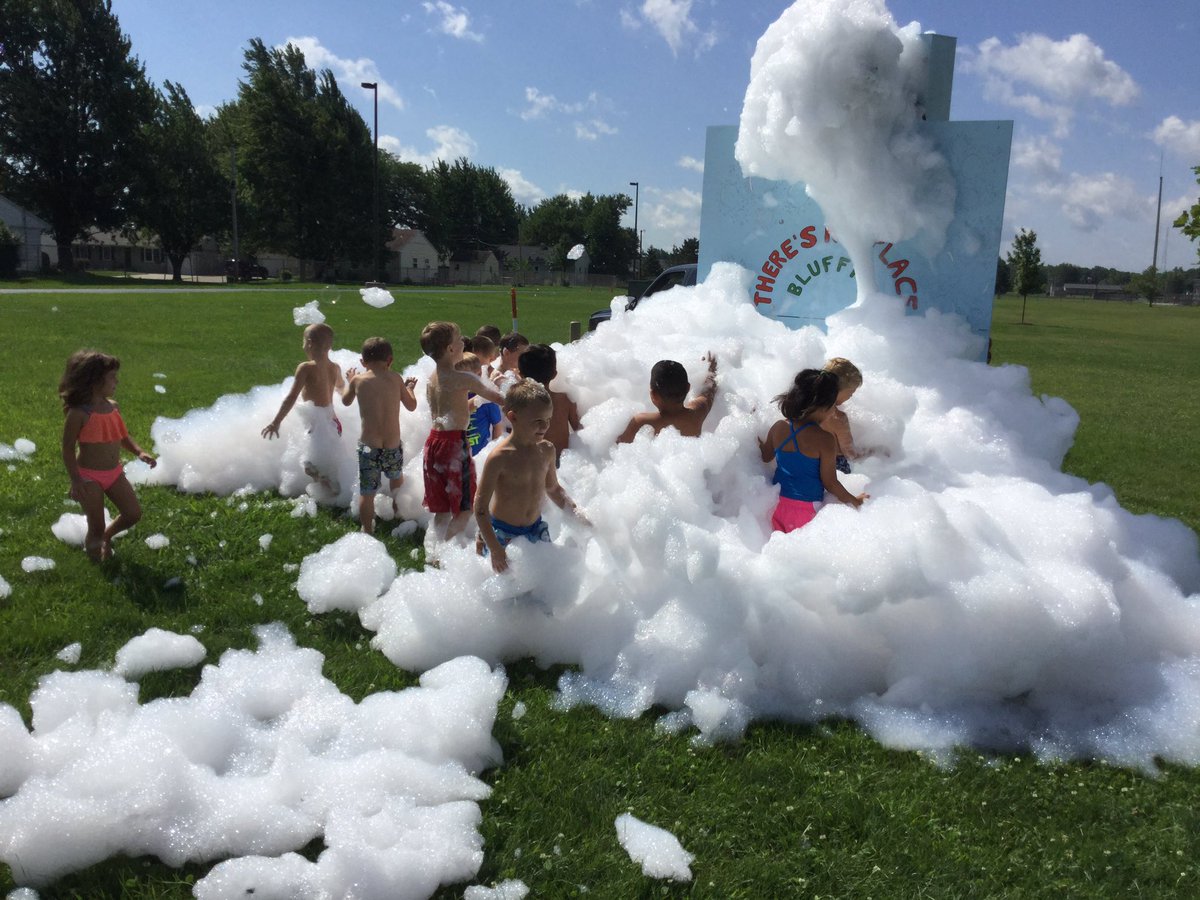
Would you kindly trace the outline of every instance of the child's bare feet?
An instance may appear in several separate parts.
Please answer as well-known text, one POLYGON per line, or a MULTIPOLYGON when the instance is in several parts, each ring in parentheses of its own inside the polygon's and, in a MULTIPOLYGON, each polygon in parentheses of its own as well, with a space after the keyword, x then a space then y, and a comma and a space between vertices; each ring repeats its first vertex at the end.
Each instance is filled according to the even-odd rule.
POLYGON ((85 540, 84 547, 86 554, 92 562, 98 563, 104 561, 103 552, 103 547, 106 542, 102 540, 98 541, 93 541, 85 540))
POLYGON ((100 546, 100 561, 105 562, 113 558, 112 538, 105 537, 100 546))

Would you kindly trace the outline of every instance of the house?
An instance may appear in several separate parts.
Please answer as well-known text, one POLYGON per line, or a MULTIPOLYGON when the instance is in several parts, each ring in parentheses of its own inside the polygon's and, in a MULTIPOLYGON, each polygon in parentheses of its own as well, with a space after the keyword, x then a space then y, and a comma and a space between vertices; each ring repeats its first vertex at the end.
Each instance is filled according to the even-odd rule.
MULTIPOLYGON (((50 230, 50 225, 40 218, 4 196, 0 196, 0 220, 19 240, 17 270, 23 272, 37 272, 43 268, 42 247, 42 235, 50 230)), ((45 263, 49 266, 49 258, 45 263)))
POLYGON ((388 258, 386 266, 389 280, 395 283, 411 282, 416 283, 430 283, 438 277, 439 257, 435 248, 423 233, 416 229, 394 228, 392 238, 387 244, 388 258))
POLYGON ((490 250, 463 250, 452 254, 442 269, 444 279, 450 283, 493 284, 500 284, 500 263, 494 252, 490 250))
POLYGON ((516 284, 559 284, 564 278, 572 285, 588 284, 590 269, 590 258, 586 250, 578 260, 569 260, 565 272, 556 264, 555 251, 545 245, 496 245, 497 255, 501 258, 506 277, 510 277, 516 284))
MULTIPOLYGON (((162 250, 156 237, 143 232, 94 231, 72 244, 72 254, 76 269, 103 270, 169 276, 173 273, 170 260, 162 250)), ((181 272, 182 276, 223 274, 223 266, 218 245, 213 238, 202 238, 198 245, 184 260, 181 272)), ((57 265, 57 249, 52 239, 47 238, 48 246, 43 248, 57 265)))
POLYGON ((1085 297, 1093 299, 1114 299, 1127 300, 1134 299, 1135 295, 1129 291, 1127 286, 1104 284, 1085 284, 1067 283, 1060 286, 1051 286, 1050 296, 1085 297))

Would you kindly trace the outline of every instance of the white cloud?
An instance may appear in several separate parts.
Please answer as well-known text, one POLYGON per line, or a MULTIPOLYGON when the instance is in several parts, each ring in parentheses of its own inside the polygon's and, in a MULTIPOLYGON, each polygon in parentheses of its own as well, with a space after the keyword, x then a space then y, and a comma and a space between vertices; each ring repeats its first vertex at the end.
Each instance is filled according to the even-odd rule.
POLYGON ((568 103, 560 101, 552 94, 543 94, 537 87, 527 86, 525 90, 525 100, 528 105, 520 114, 521 118, 527 121, 543 117, 547 112, 562 112, 572 114, 576 114, 582 111, 586 105, 582 102, 568 103))
POLYGON ((1025 138, 1014 141, 1012 147, 1011 161, 1013 166, 1027 171, 1036 178, 1043 180, 1056 179, 1061 173, 1062 147, 1045 136, 1038 136, 1033 138, 1025 138))
POLYGON ((618 133, 618 129, 599 119, 593 119, 586 122, 575 122, 575 129, 576 137, 581 140, 595 141, 600 135, 614 135, 618 133))
POLYGON ((1043 182, 1034 187, 1034 193, 1049 201, 1060 204, 1063 217, 1077 230, 1090 233, 1105 225, 1130 219, 1142 221, 1155 209, 1156 197, 1140 193, 1130 178, 1112 173, 1090 175, 1072 174, 1058 182, 1043 182))
POLYGON ((327 68, 332 71, 344 93, 349 89, 363 92, 369 95, 369 91, 358 86, 363 82, 374 82, 378 84, 378 93, 380 101, 391 104, 397 109, 404 109, 404 101, 396 90, 380 77, 376 63, 368 58, 351 59, 341 58, 324 47, 317 38, 309 36, 285 38, 284 45, 290 44, 298 48, 304 55, 306 63, 313 69, 327 68))
POLYGON ((1155 143, 1183 157, 1193 160, 1200 158, 1200 120, 1186 122, 1176 116, 1172 115, 1162 121, 1152 134, 1155 143))
POLYGON ((456 38, 482 42, 484 35, 470 30, 471 22, 470 15, 465 7, 459 8, 444 0, 434 0, 434 2, 424 2, 422 6, 426 13, 441 17, 437 27, 442 33, 456 38))
POLYGON ((403 145, 399 139, 391 135, 380 135, 379 145, 404 161, 418 163, 428 168, 440 159, 450 163, 461 157, 471 157, 477 149, 477 145, 467 132, 453 126, 441 125, 426 130, 425 134, 436 145, 431 152, 423 153, 414 148, 403 145))
POLYGON ((679 167, 700 173, 704 171, 704 161, 687 155, 680 158, 677 163, 679 167))
POLYGON ((202 119, 208 119, 216 114, 216 107, 208 104, 194 104, 194 112, 202 119))
POLYGON ((654 234, 653 238, 647 235, 646 246, 662 241, 665 249, 680 243, 686 238, 698 236, 702 195, 698 192, 684 188, 672 191, 650 188, 643 192, 651 198, 650 202, 643 203, 643 214, 649 230, 654 234))
POLYGON ((500 168, 496 171, 507 183, 514 198, 517 202, 530 207, 547 196, 541 188, 524 177, 518 169, 500 168))
POLYGON ((985 94, 991 99, 1023 110, 1033 116, 1055 122, 1056 134, 1065 135, 1074 112, 1074 105, 1087 100, 1100 101, 1112 106, 1126 106, 1139 96, 1140 90, 1130 75, 1114 62, 1105 58, 1104 51, 1085 34, 1075 34, 1064 40, 1055 41, 1041 34, 1023 34, 1016 45, 1006 47, 996 36, 983 41, 964 64, 964 69, 982 75, 985 94))
POLYGON ((692 18, 693 0, 644 0, 636 14, 625 7, 620 12, 621 23, 626 28, 637 29, 644 23, 649 24, 661 35, 675 56, 682 49, 689 46, 699 53, 712 47, 718 41, 715 30, 702 31, 692 18))

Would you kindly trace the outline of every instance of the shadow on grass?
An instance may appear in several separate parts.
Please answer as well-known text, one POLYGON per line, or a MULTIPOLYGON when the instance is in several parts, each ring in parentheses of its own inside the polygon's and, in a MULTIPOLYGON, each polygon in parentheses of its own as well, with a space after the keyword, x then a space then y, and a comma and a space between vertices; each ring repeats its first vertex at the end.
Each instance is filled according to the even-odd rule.
POLYGON ((105 566, 114 574, 114 585, 126 594, 132 603, 146 612, 179 612, 189 607, 187 581, 181 576, 169 575, 135 560, 118 556, 105 566))

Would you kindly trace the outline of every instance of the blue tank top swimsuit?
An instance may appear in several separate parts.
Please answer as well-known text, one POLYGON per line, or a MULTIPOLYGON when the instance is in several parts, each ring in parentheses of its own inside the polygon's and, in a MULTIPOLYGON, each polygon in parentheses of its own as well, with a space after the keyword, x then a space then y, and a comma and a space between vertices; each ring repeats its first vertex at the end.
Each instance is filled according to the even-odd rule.
POLYGON ((824 500, 824 489, 820 477, 820 457, 810 457, 801 452, 796 437, 798 433, 815 423, 808 422, 798 428, 792 427, 788 437, 775 452, 777 466, 773 482, 781 487, 781 497, 799 501, 818 502, 824 500), (783 451, 790 442, 795 449, 791 451, 783 451))

